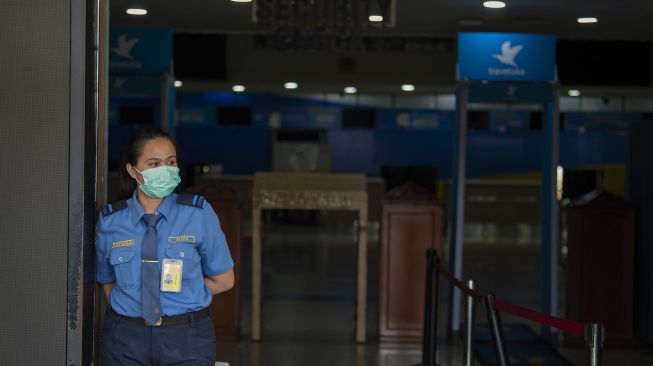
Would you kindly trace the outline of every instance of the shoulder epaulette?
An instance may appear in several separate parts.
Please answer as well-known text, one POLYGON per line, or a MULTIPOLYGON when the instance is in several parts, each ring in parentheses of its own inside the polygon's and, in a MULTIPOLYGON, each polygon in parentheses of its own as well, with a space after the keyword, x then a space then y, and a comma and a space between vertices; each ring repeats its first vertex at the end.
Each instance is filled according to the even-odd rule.
POLYGON ((102 207, 101 211, 103 216, 107 216, 119 211, 127 207, 127 201, 125 200, 121 200, 110 204, 108 204, 102 207))
POLYGON ((176 203, 180 204, 185 205, 193 206, 198 208, 202 208, 204 204, 205 200, 204 196, 200 195, 196 195, 184 193, 179 193, 177 197, 176 203))

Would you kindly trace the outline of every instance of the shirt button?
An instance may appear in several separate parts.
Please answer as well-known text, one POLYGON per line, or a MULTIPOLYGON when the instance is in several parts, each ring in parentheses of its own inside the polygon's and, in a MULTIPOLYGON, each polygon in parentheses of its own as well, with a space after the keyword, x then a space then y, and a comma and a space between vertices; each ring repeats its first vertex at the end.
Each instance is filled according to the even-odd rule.
POLYGON ((154 214, 157 216, 161 215, 160 214, 157 210, 154 214))
POLYGON ((123 257, 121 256, 117 259, 122 262, 123 261, 123 257))
POLYGON ((180 254, 180 258, 181 256, 183 258, 185 255, 184 251, 183 253, 182 251, 180 254))

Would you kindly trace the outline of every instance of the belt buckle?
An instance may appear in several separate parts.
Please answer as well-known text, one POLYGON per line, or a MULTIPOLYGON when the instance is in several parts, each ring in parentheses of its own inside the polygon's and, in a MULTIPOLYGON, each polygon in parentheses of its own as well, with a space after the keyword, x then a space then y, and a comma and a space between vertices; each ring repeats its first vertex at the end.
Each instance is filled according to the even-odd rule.
POLYGON ((160 317, 157 321, 157 322, 153 324, 146 320, 144 320, 144 324, 147 326, 154 326, 158 327, 161 326, 162 322, 162 318, 160 317))

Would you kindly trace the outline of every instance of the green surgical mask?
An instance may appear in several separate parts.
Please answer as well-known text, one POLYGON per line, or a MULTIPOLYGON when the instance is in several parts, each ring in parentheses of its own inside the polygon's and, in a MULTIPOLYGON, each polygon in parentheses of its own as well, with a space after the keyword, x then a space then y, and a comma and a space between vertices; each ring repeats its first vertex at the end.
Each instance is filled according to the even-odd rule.
POLYGON ((135 170, 143 176, 144 184, 137 181, 141 190, 148 196, 152 198, 162 198, 168 196, 177 187, 181 180, 179 176, 179 168, 174 166, 168 166, 166 165, 148 169, 141 172, 134 167, 135 170))

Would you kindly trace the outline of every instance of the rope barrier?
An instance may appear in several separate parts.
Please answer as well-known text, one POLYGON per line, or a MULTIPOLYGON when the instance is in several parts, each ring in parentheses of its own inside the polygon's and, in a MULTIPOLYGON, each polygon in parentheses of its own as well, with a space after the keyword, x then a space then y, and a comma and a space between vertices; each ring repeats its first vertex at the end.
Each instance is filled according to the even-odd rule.
POLYGON ((465 295, 470 296, 477 301, 482 301, 483 294, 475 290, 469 288, 461 281, 456 278, 445 270, 439 265, 437 267, 438 272, 449 281, 449 282, 462 291, 465 295))
POLYGON ((482 302, 485 306, 497 360, 501 366, 510 366, 510 360, 506 348, 499 312, 504 312, 564 331, 584 337, 586 341, 589 366, 601 366, 601 356, 605 334, 604 326, 599 323, 584 324, 552 316, 497 299, 492 295, 486 295, 474 289, 473 282, 468 286, 441 267, 440 260, 435 249, 431 248, 427 250, 426 292, 424 324, 421 366, 436 366, 437 342, 437 333, 435 326, 438 322, 436 310, 439 296, 438 285, 440 275, 466 295, 467 306, 465 320, 467 333, 465 337, 466 343, 464 357, 466 366, 473 366, 473 358, 471 354, 474 324, 474 302, 482 302))
MULTIPOLYGON (((495 299, 493 307, 499 311, 512 314, 524 318, 568 332, 581 336, 585 336, 585 325, 581 323, 568 320, 545 314, 510 303, 495 299)), ((457 288, 461 290, 464 294, 473 298, 477 301, 481 301, 485 295, 475 290, 468 288, 463 282, 456 278, 438 265, 437 268, 438 272, 453 285, 457 288)))
POLYGON ((500 311, 508 313, 524 318, 568 332, 581 336, 585 336, 585 325, 581 323, 576 322, 548 315, 526 308, 496 299, 494 303, 496 309, 500 311))

